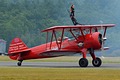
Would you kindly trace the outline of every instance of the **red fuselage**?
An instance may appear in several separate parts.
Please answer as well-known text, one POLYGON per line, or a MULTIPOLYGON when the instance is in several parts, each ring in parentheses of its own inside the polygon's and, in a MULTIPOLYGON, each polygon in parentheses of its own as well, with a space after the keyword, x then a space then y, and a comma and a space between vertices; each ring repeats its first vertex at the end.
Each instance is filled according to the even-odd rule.
MULTIPOLYGON (((79 52, 80 53, 83 48, 90 49, 88 48, 93 48, 95 50, 99 50, 101 47, 100 38, 99 40, 100 36, 100 33, 98 32, 96 32, 91 34, 87 34, 83 37, 84 36, 78 36, 76 41, 76 39, 72 39, 66 38, 66 39, 62 41, 61 48, 62 49, 59 49, 57 43, 56 45, 56 41, 51 42, 44 44, 31 48, 28 49, 30 50, 18 52, 20 54, 17 54, 9 57, 14 60, 22 60, 20 59, 24 60, 31 59, 46 58, 53 57, 64 56, 77 53, 79 52), (20 56, 22 57, 19 57, 20 56)), ((59 41, 58 44, 60 43, 59 41)), ((13 54, 15 54, 14 52, 13 54)))

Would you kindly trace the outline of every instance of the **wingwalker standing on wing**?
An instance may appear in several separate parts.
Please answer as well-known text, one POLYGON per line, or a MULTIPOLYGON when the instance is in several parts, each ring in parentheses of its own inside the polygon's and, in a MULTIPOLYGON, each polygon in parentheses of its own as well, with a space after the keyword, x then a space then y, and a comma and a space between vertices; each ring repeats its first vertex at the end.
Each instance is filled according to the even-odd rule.
POLYGON ((28 48, 26 44, 19 38, 14 38, 11 42, 9 46, 8 53, 8 55, 11 59, 19 61, 17 64, 19 66, 21 66, 23 61, 25 60, 34 59, 50 58, 55 57, 66 56, 70 56, 76 54, 82 54, 82 58, 79 59, 79 66, 82 67, 87 67, 89 62, 88 62, 87 58, 87 54, 90 54, 92 58, 92 63, 94 67, 100 67, 102 63, 102 60, 98 57, 96 56, 95 51, 97 51, 106 50, 110 48, 108 47, 104 47, 104 44, 106 39, 106 35, 107 29, 115 26, 115 24, 103 24, 98 25, 100 24, 96 25, 81 25, 73 26, 75 25, 69 26, 55 26, 48 28, 44 30, 41 31, 46 33, 46 43, 30 48, 28 48), (69 37, 64 38, 65 35, 66 37, 66 33, 71 35, 73 37, 69 38, 69 37), (101 30, 101 26, 104 33, 103 34, 98 30, 101 30), (77 35, 76 35, 76 32, 81 34, 77 35), (58 32, 60 36, 57 36, 57 34, 58 32), (84 31, 88 30, 87 31, 87 32, 84 31))
POLYGON ((71 5, 70 10, 70 17, 74 25, 82 25, 80 24, 79 24, 75 18, 74 11, 75 13, 74 5, 71 5))

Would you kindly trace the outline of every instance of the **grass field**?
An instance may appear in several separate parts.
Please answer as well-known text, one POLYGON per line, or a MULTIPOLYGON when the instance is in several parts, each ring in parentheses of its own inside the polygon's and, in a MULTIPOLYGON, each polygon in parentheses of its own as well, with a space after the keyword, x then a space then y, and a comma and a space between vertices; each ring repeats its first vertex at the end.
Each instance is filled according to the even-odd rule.
MULTIPOLYGON (((26 67, 0 67, 0 80, 119 80, 120 78, 120 69, 110 69, 94 68, 36 68, 28 67, 30 68, 26 67)), ((44 59, 32 60, 28 60, 29 63, 29 61, 32 62, 79 62, 77 61, 81 58, 76 56, 75 56, 72 56, 68 57, 64 57, 52 58, 44 59)), ((118 57, 106 57, 101 59, 104 61, 102 62, 107 63, 120 63, 120 58, 118 57)), ((6 56, 0 56, 0 61, 13 61, 11 60, 6 56)), ((88 59, 88 60, 92 60, 89 56, 88 59)))
POLYGON ((14 67, 10 68, 6 67, 4 68, 0 68, 0 80, 119 80, 120 78, 120 68, 119 70, 111 69, 96 69, 80 68, 73 68, 75 69, 71 68, 28 68, 14 67))

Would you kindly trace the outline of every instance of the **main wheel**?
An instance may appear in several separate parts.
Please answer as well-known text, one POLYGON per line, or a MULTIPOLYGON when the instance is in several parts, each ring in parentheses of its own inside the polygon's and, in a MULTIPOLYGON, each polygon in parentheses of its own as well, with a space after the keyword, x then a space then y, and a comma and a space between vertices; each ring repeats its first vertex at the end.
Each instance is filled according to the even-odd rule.
POLYGON ((85 58, 81 58, 79 61, 79 66, 82 67, 87 67, 88 65, 88 60, 85 58))
POLYGON ((94 59, 96 60, 92 60, 92 63, 94 67, 100 67, 102 63, 101 59, 99 58, 94 59))

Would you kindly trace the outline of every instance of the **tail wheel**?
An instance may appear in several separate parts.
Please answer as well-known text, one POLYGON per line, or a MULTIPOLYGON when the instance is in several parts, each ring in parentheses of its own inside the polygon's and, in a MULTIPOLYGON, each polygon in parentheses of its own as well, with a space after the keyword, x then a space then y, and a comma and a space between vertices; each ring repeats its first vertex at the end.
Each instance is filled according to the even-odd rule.
POLYGON ((24 60, 22 60, 18 62, 17 65, 20 66, 22 65, 22 61, 24 60))
POLYGON ((101 59, 99 58, 94 59, 96 60, 92 60, 92 63, 94 67, 100 67, 102 63, 101 59))
POLYGON ((88 65, 88 60, 85 58, 81 58, 79 61, 79 66, 82 67, 87 67, 88 65))

